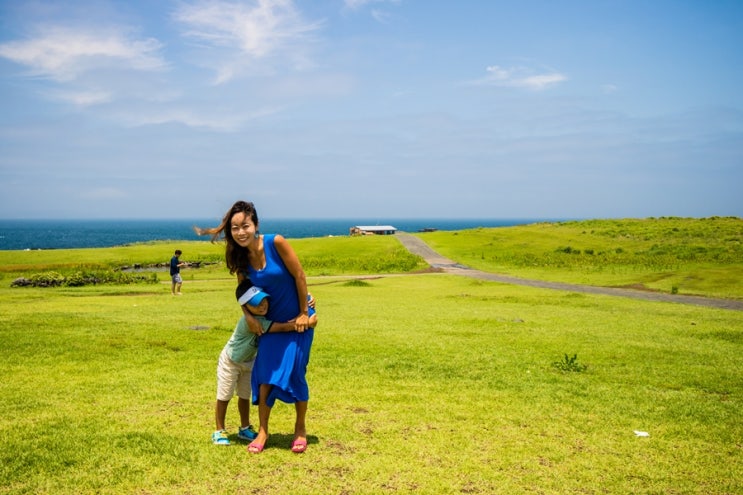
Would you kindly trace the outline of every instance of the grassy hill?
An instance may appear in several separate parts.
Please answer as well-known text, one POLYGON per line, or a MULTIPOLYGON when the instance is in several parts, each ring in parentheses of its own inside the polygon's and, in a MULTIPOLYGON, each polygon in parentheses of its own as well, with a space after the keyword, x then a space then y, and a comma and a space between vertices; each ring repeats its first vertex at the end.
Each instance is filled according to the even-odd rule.
MULTIPOLYGON (((167 274, 158 283, 10 288, 13 277, 48 271, 111 270, 124 265, 166 262, 177 244, 159 243, 104 249, 0 253, 0 346, 0 494, 328 493, 341 495, 386 493, 487 494, 540 493, 733 494, 743 486, 743 428, 739 412, 743 407, 743 312, 509 285, 423 271, 419 258, 410 259, 393 236, 291 240, 310 273, 309 288, 317 299, 319 319, 308 373, 311 395, 308 417, 309 449, 304 455, 292 455, 293 408, 279 402, 271 417, 271 436, 263 453, 251 456, 237 440, 237 404, 230 404, 226 423, 235 444, 227 448, 212 446, 217 359, 241 312, 234 301, 234 280, 221 263, 184 271, 183 297, 171 296, 167 274)), ((737 283, 716 275, 739 268, 740 220, 659 219, 568 223, 421 235, 445 255, 470 265, 563 279, 582 277, 604 276, 597 259, 604 259, 609 273, 633 283, 646 281, 655 266, 637 262, 655 259, 661 246, 682 246, 670 250, 675 274, 696 269, 716 291, 740 296, 737 283), (695 244, 720 253, 716 263, 707 255, 684 261, 679 254, 695 244), (623 271, 613 255, 636 261, 623 271)), ((207 243, 178 243, 186 260, 219 262, 221 248, 207 243)))
POLYGON ((743 219, 714 217, 705 219, 671 218, 609 220, 595 220, 555 223, 542 223, 524 226, 417 234, 431 247, 445 256, 477 269, 527 278, 594 285, 642 288, 666 292, 743 299, 743 219))

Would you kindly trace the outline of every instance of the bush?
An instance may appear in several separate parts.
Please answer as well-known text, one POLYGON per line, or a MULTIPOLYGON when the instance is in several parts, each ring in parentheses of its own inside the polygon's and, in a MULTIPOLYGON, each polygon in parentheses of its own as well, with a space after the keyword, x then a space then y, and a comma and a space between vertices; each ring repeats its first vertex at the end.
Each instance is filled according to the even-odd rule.
POLYGON ((28 279, 23 277, 18 277, 20 278, 16 278, 11 284, 11 287, 22 287, 31 286, 32 282, 28 279))
POLYGON ((153 272, 148 274, 142 273, 132 274, 109 270, 95 270, 93 271, 78 271, 65 276, 57 272, 45 272, 31 275, 29 278, 22 277, 18 278, 11 283, 11 287, 57 287, 61 286, 74 287, 103 284, 126 285, 141 283, 155 284, 159 282, 157 274, 153 272))
POLYGON ((347 287, 370 287, 371 285, 367 282, 363 280, 357 279, 353 279, 344 283, 343 285, 347 287))
POLYGON ((46 272, 32 275, 30 278, 31 285, 38 287, 54 287, 62 285, 65 281, 65 277, 57 272, 49 271, 51 272, 46 272))
POLYGON ((65 283, 66 286, 74 287, 78 287, 86 285, 93 285, 99 283, 99 280, 92 276, 87 276, 81 272, 76 272, 66 278, 65 283))
POLYGON ((555 252, 560 253, 570 254, 574 254, 578 255, 581 254, 581 250, 573 248, 571 246, 568 246, 564 247, 560 247, 555 250, 555 252))

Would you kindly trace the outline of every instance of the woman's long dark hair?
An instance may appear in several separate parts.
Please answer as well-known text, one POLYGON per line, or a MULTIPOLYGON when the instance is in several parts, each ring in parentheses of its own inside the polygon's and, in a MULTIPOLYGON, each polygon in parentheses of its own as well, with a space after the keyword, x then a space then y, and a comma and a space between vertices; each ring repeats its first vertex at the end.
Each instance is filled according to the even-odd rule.
POLYGON ((252 202, 237 201, 224 216, 220 224, 216 227, 204 229, 198 227, 194 227, 194 231, 199 235, 212 235, 211 242, 215 242, 224 238, 226 247, 225 254, 225 258, 227 266, 230 270, 230 274, 234 274, 239 271, 246 271, 248 266, 248 251, 237 244, 232 236, 231 227, 231 223, 232 217, 238 213, 243 213, 250 218, 257 228, 259 222, 256 210, 252 202))

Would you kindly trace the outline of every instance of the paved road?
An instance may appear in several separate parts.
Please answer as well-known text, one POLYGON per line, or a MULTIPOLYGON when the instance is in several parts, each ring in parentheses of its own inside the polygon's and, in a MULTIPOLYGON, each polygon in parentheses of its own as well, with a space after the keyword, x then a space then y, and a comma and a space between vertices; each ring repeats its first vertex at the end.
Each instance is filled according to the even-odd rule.
POLYGON ((410 234, 398 231, 395 236, 411 253, 421 256, 432 267, 448 273, 480 279, 518 285, 585 293, 598 294, 647 300, 688 304, 732 310, 743 311, 743 301, 661 293, 628 289, 581 285, 525 279, 479 271, 457 263, 438 254, 419 238, 410 234))

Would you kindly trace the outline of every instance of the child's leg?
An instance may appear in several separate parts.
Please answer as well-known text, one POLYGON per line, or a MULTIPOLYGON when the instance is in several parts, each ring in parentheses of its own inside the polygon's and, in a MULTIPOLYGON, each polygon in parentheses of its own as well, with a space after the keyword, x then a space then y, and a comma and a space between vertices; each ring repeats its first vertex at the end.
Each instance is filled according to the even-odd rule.
POLYGON ((226 414, 229 402, 227 401, 217 400, 215 406, 215 413, 216 431, 226 430, 225 425, 226 414))
POLYGON ((238 409, 242 428, 245 428, 251 425, 250 420, 250 410, 251 402, 249 399, 245 399, 241 397, 238 397, 238 409))
POLYGON ((245 428, 251 425, 250 420, 250 412, 252 392, 251 387, 251 374, 254 360, 249 361, 244 363, 240 363, 240 372, 236 387, 238 399, 238 409, 242 428, 245 428))
POLYGON ((227 351, 223 350, 220 354, 217 369, 217 388, 215 408, 215 421, 217 431, 225 430, 225 422, 228 405, 235 392, 240 370, 236 364, 230 360, 227 351))

